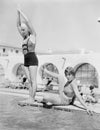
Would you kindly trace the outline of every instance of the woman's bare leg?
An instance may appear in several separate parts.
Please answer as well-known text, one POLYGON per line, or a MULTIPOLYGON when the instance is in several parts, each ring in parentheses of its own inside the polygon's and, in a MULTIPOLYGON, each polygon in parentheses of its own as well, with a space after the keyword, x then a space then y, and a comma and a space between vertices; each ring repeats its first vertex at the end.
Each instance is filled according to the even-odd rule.
POLYGON ((37 66, 29 66, 29 71, 30 77, 30 81, 31 87, 30 85, 29 92, 30 97, 34 102, 36 93, 37 85, 37 66))
POLYGON ((44 93, 40 96, 43 97, 41 99, 37 99, 37 101, 42 102, 48 103, 49 101, 50 104, 61 105, 66 105, 64 104, 69 105, 70 101, 69 103, 69 100, 62 101, 62 100, 59 94, 50 93, 46 94, 48 93, 44 93))
MULTIPOLYGON (((30 89, 30 85, 31 87, 30 82, 31 79, 30 78, 29 68, 24 66, 23 65, 23 69, 28 80, 29 84, 29 91, 30 89)), ((30 97, 30 91, 29 93, 29 98, 24 100, 25 101, 20 101, 20 103, 27 103, 31 102, 30 97)))
POLYGON ((23 69, 27 78, 29 83, 30 83, 30 77, 29 72, 29 68, 24 66, 23 69))

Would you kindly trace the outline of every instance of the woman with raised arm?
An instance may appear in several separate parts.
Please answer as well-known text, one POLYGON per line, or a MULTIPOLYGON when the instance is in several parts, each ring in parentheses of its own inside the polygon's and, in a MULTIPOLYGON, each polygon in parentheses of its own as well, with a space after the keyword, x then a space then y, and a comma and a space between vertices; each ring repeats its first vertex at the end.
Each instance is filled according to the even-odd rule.
POLYGON ((60 105, 69 105, 73 103, 73 100, 76 96, 80 102, 85 108, 90 115, 92 112, 85 103, 82 98, 78 90, 77 83, 75 77, 75 73, 73 68, 71 67, 67 67, 65 70, 65 76, 67 79, 67 84, 64 80, 64 77, 62 75, 54 73, 55 72, 48 71, 45 67, 44 72, 45 73, 46 73, 52 76, 53 77, 58 78, 59 86, 59 94, 55 94, 51 93, 47 95, 48 94, 44 94, 43 97, 42 102, 48 103, 49 101, 49 103, 57 105, 57 104, 60 105))
POLYGON ((36 42, 36 33, 34 29, 29 21, 22 11, 19 9, 17 9, 17 15, 18 13, 17 22, 17 28, 19 32, 23 39, 22 48, 23 53, 24 57, 24 68, 26 76, 30 84, 29 93, 29 99, 24 102, 34 102, 35 98, 36 91, 37 87, 37 73, 38 63, 38 59, 35 52, 36 42))

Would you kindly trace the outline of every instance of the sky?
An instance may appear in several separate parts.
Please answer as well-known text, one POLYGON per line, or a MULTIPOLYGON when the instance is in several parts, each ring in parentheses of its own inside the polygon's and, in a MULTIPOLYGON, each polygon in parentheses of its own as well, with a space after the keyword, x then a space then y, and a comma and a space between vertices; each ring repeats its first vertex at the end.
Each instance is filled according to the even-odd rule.
POLYGON ((16 24, 17 14, 17 5, 20 5, 21 9, 27 16, 31 22, 37 34, 37 43, 36 50, 46 50, 50 49, 55 51, 65 51, 77 49, 81 49, 83 48, 87 50, 91 50, 95 52, 100 52, 100 25, 97 21, 100 16, 100 0, 0 0, 0 44, 4 44, 10 46, 21 47, 22 42, 22 38, 18 32, 16 24))

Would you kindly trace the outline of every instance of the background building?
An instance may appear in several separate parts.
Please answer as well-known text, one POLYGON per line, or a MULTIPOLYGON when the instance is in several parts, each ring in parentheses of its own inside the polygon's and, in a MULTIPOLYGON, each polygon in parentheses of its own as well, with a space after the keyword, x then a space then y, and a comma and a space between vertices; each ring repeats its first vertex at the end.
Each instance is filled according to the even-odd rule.
MULTIPOLYGON (((96 87, 99 87, 100 85, 100 81, 99 83, 100 77, 100 53, 94 53, 90 51, 88 51, 81 49, 83 50, 73 50, 65 52, 51 52, 53 51, 46 52, 37 52, 39 60, 38 75, 38 83, 41 83, 44 75, 43 74, 42 70, 41 72, 41 67, 48 65, 49 65, 49 68, 56 73, 62 73, 64 76, 64 69, 68 66, 73 66, 76 72, 76 76, 78 83, 84 86, 88 86, 93 85, 96 87)), ((21 48, 18 48, 10 46, 6 46, 0 45, 0 82, 4 82, 6 80, 4 79, 9 79, 11 82, 16 81, 17 76, 22 75, 20 74, 24 73, 22 68, 24 59, 21 51, 21 48)), ((57 79, 55 79, 55 82, 57 82, 57 79)))

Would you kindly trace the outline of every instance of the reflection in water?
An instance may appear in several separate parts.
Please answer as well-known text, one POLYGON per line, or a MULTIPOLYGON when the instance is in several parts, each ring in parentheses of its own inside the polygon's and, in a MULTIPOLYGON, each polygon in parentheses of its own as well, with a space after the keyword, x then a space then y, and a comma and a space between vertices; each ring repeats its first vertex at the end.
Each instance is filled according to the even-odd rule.
POLYGON ((95 130, 99 130, 100 126, 100 116, 95 114, 94 116, 90 116, 88 115, 84 112, 67 112, 54 110, 41 108, 39 107, 21 107, 17 105, 17 102, 22 99, 21 98, 12 96, 4 95, 0 95, 0 130, 53 130, 51 129, 58 130, 95 130))

